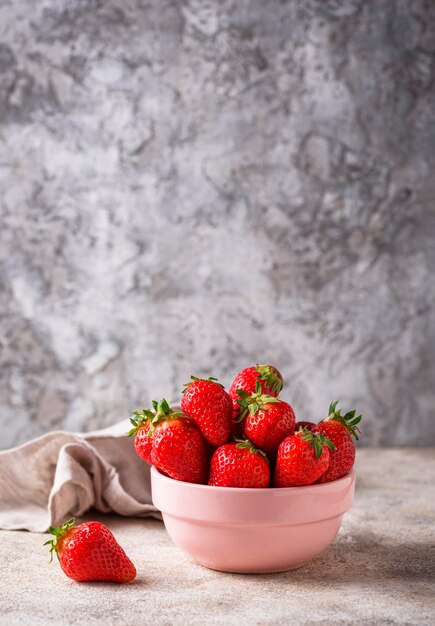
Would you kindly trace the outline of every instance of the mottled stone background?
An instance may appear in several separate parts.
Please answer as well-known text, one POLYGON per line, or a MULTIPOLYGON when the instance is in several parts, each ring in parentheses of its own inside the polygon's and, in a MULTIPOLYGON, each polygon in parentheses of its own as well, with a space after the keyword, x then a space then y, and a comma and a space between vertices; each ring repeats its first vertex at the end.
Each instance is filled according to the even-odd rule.
POLYGON ((10 446, 52 429, 93 429, 118 420, 163 394, 174 399, 191 373, 217 376, 227 384, 238 369, 254 362, 276 362, 286 377, 285 395, 302 419, 323 417, 330 399, 340 398, 344 407, 357 406, 365 415, 363 444, 435 444, 435 280, 435 162, 434 91, 435 4, 416 0, 220 1, 108 0, 0 0, 1 379, 0 394, 1 447, 10 446))

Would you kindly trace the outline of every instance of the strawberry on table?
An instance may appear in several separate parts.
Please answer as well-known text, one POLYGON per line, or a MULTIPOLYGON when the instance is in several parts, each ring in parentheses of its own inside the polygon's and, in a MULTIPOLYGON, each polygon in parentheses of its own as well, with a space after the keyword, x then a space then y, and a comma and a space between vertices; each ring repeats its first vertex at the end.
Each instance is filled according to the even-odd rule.
POLYGON ((262 393, 261 384, 257 380, 255 392, 250 395, 242 390, 238 390, 240 410, 239 420, 245 419, 244 434, 256 447, 265 452, 271 461, 275 458, 279 445, 284 438, 294 434, 295 416, 292 407, 287 403, 273 396, 269 396, 262 393))
POLYGON ((205 439, 213 446, 220 446, 230 440, 233 409, 232 402, 230 397, 221 384, 217 382, 215 378, 201 379, 191 376, 191 381, 185 384, 185 388, 182 395, 181 406, 182 411, 193 420, 200 430, 205 439))
POLYGON ((172 410, 164 398, 160 403, 153 402, 155 413, 149 410, 135 413, 138 426, 133 428, 129 434, 135 436, 135 447, 140 457, 149 462, 173 479, 193 483, 205 483, 207 479, 209 454, 206 443, 200 432, 193 422, 182 411, 172 410))
POLYGON ((329 467, 325 473, 319 478, 318 483, 328 482, 339 479, 349 473, 354 464, 355 456, 355 446, 352 436, 358 439, 359 430, 358 425, 362 419, 361 415, 355 416, 356 411, 353 410, 341 416, 341 411, 337 408, 338 400, 329 405, 328 417, 317 424, 313 430, 314 433, 319 433, 325 436, 334 444, 336 449, 331 451, 329 467))
POLYGON ((91 521, 74 526, 75 519, 71 519, 58 528, 50 527, 49 532, 55 537, 43 545, 51 545, 51 555, 55 552, 58 557, 62 569, 68 577, 78 582, 99 581, 107 581, 121 583, 131 582, 136 576, 135 566, 118 543, 110 530, 100 522, 91 521))
POLYGON ((329 465, 330 455, 330 451, 335 449, 334 444, 321 434, 315 434, 306 429, 302 428, 293 435, 286 438, 282 441, 279 447, 274 475, 274 485, 277 487, 289 487, 309 485, 315 482, 327 469, 329 465))
POLYGON ((264 488, 269 486, 270 480, 270 473, 269 464, 266 455, 261 451, 255 448, 251 442, 247 440, 240 440, 236 442, 225 444, 217 449, 212 457, 210 469, 209 485, 225 487, 252 488, 264 488))

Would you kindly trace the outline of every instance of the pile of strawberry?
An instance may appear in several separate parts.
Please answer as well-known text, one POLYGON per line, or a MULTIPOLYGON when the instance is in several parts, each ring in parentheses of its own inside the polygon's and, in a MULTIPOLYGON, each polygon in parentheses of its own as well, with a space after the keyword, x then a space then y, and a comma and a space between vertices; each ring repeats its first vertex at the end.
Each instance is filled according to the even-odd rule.
POLYGON ((192 376, 190 382, 185 385, 181 400, 181 410, 171 408, 166 400, 153 403, 153 410, 135 411, 131 420, 133 427, 129 434, 135 437, 135 450, 143 460, 154 465, 163 473, 176 480, 225 487, 255 488, 300 486, 328 482, 345 476, 354 467, 355 447, 352 437, 358 438, 360 415, 356 416, 354 410, 342 415, 335 402, 330 405, 328 415, 318 423, 308 422, 297 422, 291 405, 279 398, 283 383, 282 374, 272 365, 257 365, 243 370, 236 376, 228 392, 215 378, 201 379, 192 376))

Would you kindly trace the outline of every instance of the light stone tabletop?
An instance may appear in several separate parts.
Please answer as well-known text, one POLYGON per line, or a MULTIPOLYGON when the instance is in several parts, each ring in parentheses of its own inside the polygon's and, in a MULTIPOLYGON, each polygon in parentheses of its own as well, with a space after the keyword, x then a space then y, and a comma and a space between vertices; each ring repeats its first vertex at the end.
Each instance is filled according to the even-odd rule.
POLYGON ((113 531, 136 565, 139 577, 130 585, 78 584, 65 578, 56 561, 48 565, 47 548, 41 545, 47 536, 23 532, 0 532, 0 624, 7 626, 21 625, 95 625, 208 625, 254 624, 258 625, 363 624, 379 626, 390 624, 414 624, 420 626, 435 624, 435 453, 434 449, 366 449, 358 452, 356 496, 352 509, 346 515, 338 536, 326 553, 301 569, 283 574, 265 575, 231 575, 208 570, 194 563, 173 545, 160 522, 99 516, 113 531))

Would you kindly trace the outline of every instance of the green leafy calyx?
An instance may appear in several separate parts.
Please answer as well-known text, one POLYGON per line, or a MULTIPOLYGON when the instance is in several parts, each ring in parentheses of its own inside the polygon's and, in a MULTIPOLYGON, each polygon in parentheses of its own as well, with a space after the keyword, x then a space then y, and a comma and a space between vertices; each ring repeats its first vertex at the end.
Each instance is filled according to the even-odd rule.
POLYGON ((49 533, 55 537, 47 541, 42 545, 50 545, 50 564, 52 561, 54 552, 59 559, 58 550, 58 543, 61 538, 68 533, 75 523, 75 519, 71 518, 60 526, 56 528, 52 527, 49 527, 49 533))
POLYGON ((146 425, 150 423, 150 421, 156 416, 153 412, 148 409, 144 409, 139 411, 133 411, 132 413, 133 417, 129 418, 133 428, 127 432, 127 436, 135 436, 139 429, 146 425))
POLYGON ((218 379, 217 379, 213 377, 205 378, 199 378, 192 375, 190 376, 191 380, 188 382, 184 384, 184 388, 181 393, 185 393, 189 386, 193 384, 198 381, 210 382, 214 382, 215 383, 224 389, 224 387, 220 382, 219 384, 218 379))
POLYGON ((133 412, 134 417, 130 418, 133 427, 127 434, 131 436, 135 435, 139 429, 144 426, 148 426, 148 436, 150 437, 157 425, 167 420, 181 417, 185 418, 187 417, 183 412, 174 410, 170 406, 166 399, 163 398, 160 402, 152 401, 154 412, 148 409, 133 412))
POLYGON ((328 411, 328 417, 320 421, 335 421, 340 423, 344 425, 350 433, 358 441, 358 436, 361 432, 358 426, 362 418, 362 415, 355 416, 356 410, 349 411, 344 415, 341 414, 341 410, 337 408, 338 400, 330 404, 328 411))
POLYGON ((257 365, 255 369, 260 374, 259 377, 260 380, 265 381, 267 388, 271 389, 274 393, 278 394, 281 392, 283 385, 283 380, 281 375, 277 369, 273 366, 269 365, 257 365))
POLYGON ((336 447, 327 437, 320 433, 314 433, 310 431, 305 427, 301 427, 296 434, 301 434, 301 439, 307 442, 314 448, 316 457, 317 459, 321 456, 324 446, 326 446, 332 450, 336 450, 336 447))
POLYGON ((248 413, 253 415, 260 410, 267 410, 266 404, 281 402, 278 398, 271 396, 262 393, 261 385, 258 379, 256 385, 255 392, 250 395, 241 389, 237 389, 236 392, 239 396, 238 403, 241 406, 237 420, 240 422, 248 413))
POLYGON ((250 451, 251 453, 260 455, 269 463, 266 453, 259 449, 254 446, 252 442, 248 439, 243 439, 233 438, 237 445, 235 446, 240 449, 246 449, 250 451))

